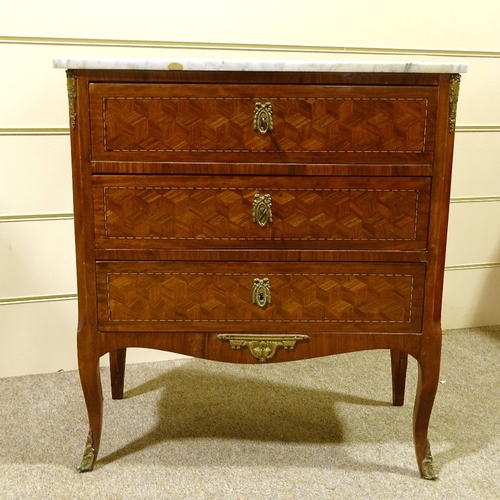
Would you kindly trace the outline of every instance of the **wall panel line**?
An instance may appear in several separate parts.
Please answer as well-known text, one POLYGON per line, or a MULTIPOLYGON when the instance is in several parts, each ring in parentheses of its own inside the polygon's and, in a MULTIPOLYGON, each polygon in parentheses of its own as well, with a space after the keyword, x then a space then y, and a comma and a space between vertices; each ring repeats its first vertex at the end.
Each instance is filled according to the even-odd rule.
POLYGON ((7 215, 0 215, 0 223, 9 222, 23 222, 40 221, 63 220, 73 219, 74 217, 72 213, 61 213, 57 214, 45 214, 7 215))
POLYGON ((17 128, 0 128, 0 136, 52 136, 56 135, 59 136, 69 135, 69 128, 45 127, 47 128, 27 127, 19 127, 17 128))
POLYGON ((463 57, 480 58, 500 58, 500 51, 455 50, 451 49, 406 49, 383 47, 356 47, 293 45, 267 44, 232 43, 187 42, 171 41, 106 39, 45 37, 11 36, 0 36, 0 44, 14 44, 72 46, 130 47, 139 48, 164 48, 235 51, 286 52, 325 53, 360 54, 393 55, 410 55, 463 57))
POLYGON ((76 293, 72 294, 60 294, 39 296, 6 298, 0 298, 0 306, 5 305, 22 304, 38 302, 49 302, 60 301, 73 300, 77 299, 77 294, 76 293))

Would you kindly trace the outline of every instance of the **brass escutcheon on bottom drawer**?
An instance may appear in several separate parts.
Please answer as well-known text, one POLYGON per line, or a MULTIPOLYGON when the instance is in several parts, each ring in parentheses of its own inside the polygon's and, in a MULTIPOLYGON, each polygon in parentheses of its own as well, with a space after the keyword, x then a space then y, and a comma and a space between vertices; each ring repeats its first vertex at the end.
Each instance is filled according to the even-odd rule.
POLYGON ((268 335, 250 334, 246 335, 238 334, 219 334, 217 337, 222 340, 229 340, 232 349, 239 349, 242 347, 248 347, 252 355, 261 362, 265 362, 274 356, 278 347, 282 347, 286 349, 294 349, 295 345, 297 341, 310 339, 308 335, 268 335))

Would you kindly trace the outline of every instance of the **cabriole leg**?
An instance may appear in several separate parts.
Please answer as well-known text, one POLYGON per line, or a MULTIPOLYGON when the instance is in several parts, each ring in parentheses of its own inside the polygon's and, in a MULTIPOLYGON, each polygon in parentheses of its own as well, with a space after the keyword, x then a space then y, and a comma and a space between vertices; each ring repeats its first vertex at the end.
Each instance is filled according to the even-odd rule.
POLYGON ((419 360, 419 371, 417 391, 414 409, 413 419, 414 441, 416 456, 421 478, 432 480, 437 479, 433 466, 433 462, 428 437, 428 429, 430 418, 439 380, 439 353, 435 354, 436 359, 431 359, 419 360))
POLYGON ((102 390, 99 366, 99 358, 93 354, 89 356, 81 355, 79 349, 79 370, 81 383, 87 409, 89 422, 89 431, 82 461, 79 467, 77 468, 79 472, 87 472, 93 470, 99 448, 102 428, 103 408, 103 403, 102 390))

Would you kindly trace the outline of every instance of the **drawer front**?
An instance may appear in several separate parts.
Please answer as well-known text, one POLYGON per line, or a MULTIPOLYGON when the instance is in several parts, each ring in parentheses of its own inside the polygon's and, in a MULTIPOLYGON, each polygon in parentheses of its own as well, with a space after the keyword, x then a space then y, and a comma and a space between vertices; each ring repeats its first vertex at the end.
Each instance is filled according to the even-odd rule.
POLYGON ((432 87, 366 86, 229 85, 171 84, 92 84, 90 88, 92 159, 99 160, 148 158, 152 160, 211 159, 244 154, 262 159, 263 154, 280 161, 284 158, 278 153, 287 153, 287 159, 309 157, 312 152, 318 155, 337 153, 338 160, 430 162, 432 158, 435 130, 434 116, 437 108, 437 89, 432 87), (262 107, 268 104, 271 108, 271 116, 266 115, 264 133, 258 130, 262 120, 262 107))
POLYGON ((426 178, 387 178, 249 177, 231 178, 220 176, 94 176, 95 240, 98 248, 109 249, 170 248, 281 248, 423 250, 427 245, 427 226, 429 207, 430 180, 426 178))
POLYGON ((261 263, 195 262, 179 264, 167 262, 99 262, 97 266, 99 328, 104 331, 191 331, 214 332, 323 332, 348 331, 420 332, 425 268, 425 264, 307 263, 261 263))

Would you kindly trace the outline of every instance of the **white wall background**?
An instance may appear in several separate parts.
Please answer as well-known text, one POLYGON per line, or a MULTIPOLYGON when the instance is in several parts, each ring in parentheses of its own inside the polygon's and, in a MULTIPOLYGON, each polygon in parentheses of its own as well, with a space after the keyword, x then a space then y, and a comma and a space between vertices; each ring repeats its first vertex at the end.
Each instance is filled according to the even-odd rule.
MULTIPOLYGON (((286 58, 303 58, 468 61, 469 73, 463 76, 459 106, 442 326, 447 329, 500 323, 500 101, 497 90, 500 79, 500 38, 498 34, 499 0, 451 1, 351 0, 345 3, 331 0, 254 0, 250 1, 204 0, 145 0, 138 2, 90 0, 83 2, 19 0, 2 4, 0 20, 0 60, 3 68, 0 83, 0 377, 76 369, 76 300, 67 97, 64 71, 52 69, 52 56, 142 56, 286 58)), ((168 353, 132 349, 129 361, 167 359, 168 353)))

